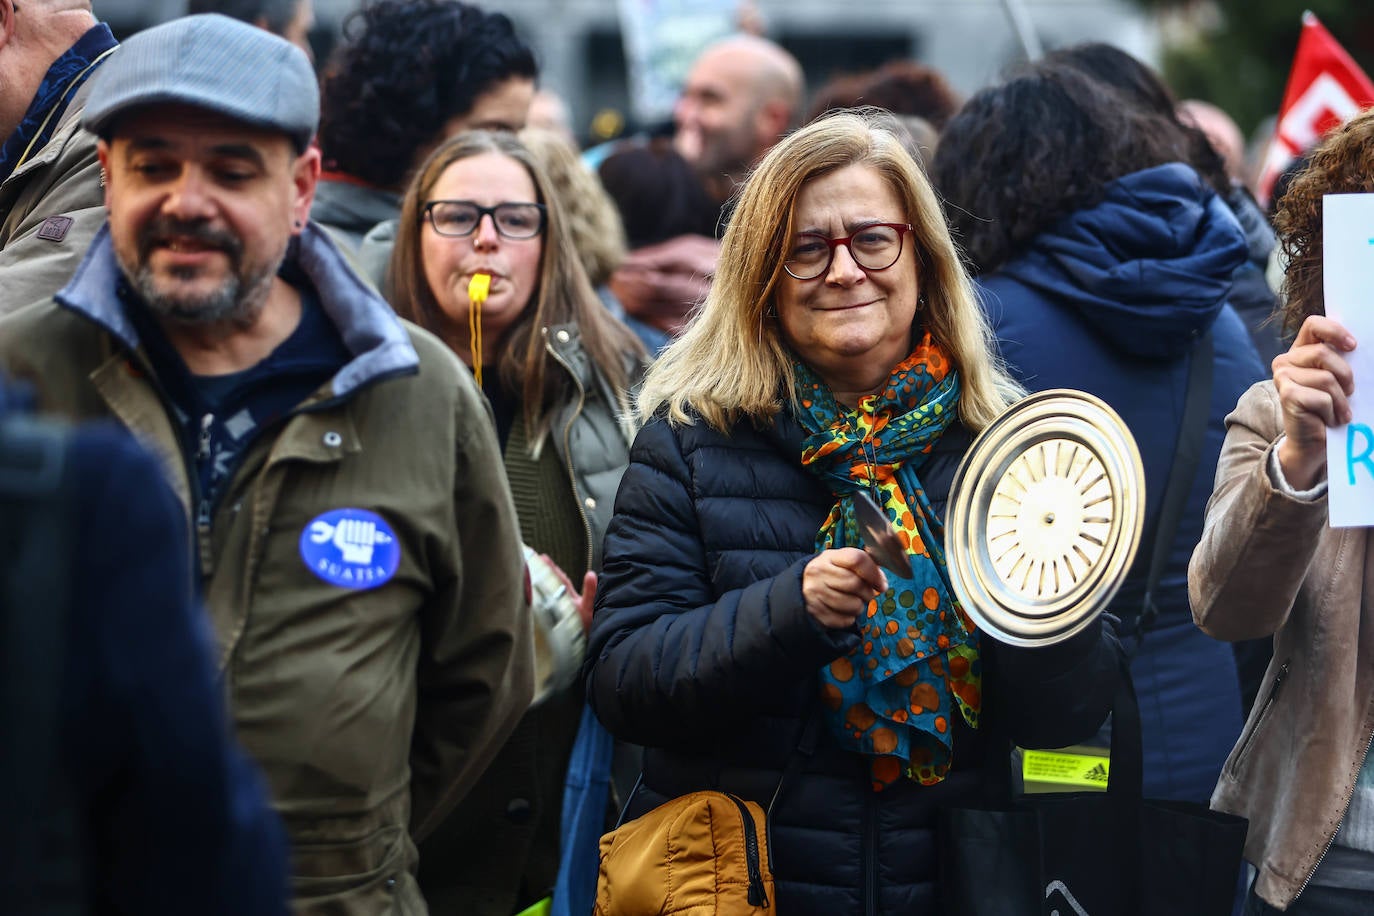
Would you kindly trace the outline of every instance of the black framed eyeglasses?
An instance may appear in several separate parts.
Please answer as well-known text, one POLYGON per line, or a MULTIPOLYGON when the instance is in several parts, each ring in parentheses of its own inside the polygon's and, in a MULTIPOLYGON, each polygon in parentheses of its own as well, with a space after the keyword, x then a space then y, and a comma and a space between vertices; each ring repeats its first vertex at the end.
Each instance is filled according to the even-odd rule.
POLYGON ((483 217, 489 215, 498 234, 506 239, 521 240, 533 238, 541 234, 545 226, 546 206, 536 203, 504 202, 488 208, 468 200, 435 200, 427 203, 422 212, 422 219, 427 218, 437 234, 447 237, 467 237, 477 230, 483 217))
POLYGON ((823 276, 830 267, 836 247, 844 245, 857 265, 867 271, 880 271, 891 267, 901 256, 904 234, 914 229, 910 224, 888 223, 871 223, 859 228, 850 236, 832 238, 816 233, 801 233, 796 236, 784 266, 785 271, 796 280, 810 280, 823 276))

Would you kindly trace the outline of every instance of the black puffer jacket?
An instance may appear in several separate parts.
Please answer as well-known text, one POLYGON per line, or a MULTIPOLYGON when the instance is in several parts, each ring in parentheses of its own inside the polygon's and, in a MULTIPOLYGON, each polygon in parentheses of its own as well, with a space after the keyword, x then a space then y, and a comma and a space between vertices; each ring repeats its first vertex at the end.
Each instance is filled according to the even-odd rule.
MULTIPOLYGON (((767 805, 801 733, 803 715, 815 711, 820 668, 858 644, 857 628, 825 631, 804 611, 801 571, 814 554, 814 538, 834 500, 827 488, 800 464, 803 432, 790 414, 760 429, 743 420, 725 437, 702 422, 676 429, 658 417, 636 439, 605 543, 605 563, 590 640, 589 696, 599 717, 617 737, 646 746, 642 784, 629 805, 632 818, 677 795, 705 787, 726 790, 767 805)), ((1119 647, 1111 628, 1096 624, 1056 648, 1017 650, 983 639, 985 716, 1008 727, 970 731, 955 715, 954 768, 945 783, 929 788, 905 780, 874 794, 864 757, 837 748, 824 728, 814 755, 796 768, 775 808, 771 835, 778 912, 789 914, 927 914, 939 912, 935 885, 938 855, 933 828, 936 807, 977 800, 990 751, 1006 752, 1008 735, 1026 747, 1064 746, 1092 734, 1104 718, 1116 685, 1119 647)), ((969 435, 957 424, 946 433, 923 469, 923 482, 939 514, 969 435)))

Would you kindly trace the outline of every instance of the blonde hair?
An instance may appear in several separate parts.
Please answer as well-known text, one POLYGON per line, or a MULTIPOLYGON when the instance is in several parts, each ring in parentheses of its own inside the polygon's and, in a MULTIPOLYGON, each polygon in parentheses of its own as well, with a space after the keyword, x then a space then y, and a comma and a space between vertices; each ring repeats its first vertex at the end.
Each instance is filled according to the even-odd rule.
POLYGON ((815 178, 853 164, 870 165, 887 180, 904 205, 919 266, 920 291, 926 306, 916 315, 960 372, 962 388, 959 415, 964 425, 977 432, 1024 392, 1006 372, 996 354, 992 331, 978 304, 931 185, 892 128, 890 115, 872 109, 837 112, 820 118, 779 142, 762 160, 742 188, 723 241, 711 290, 683 334, 652 365, 636 403, 642 420, 663 409, 674 423, 691 424, 693 412, 722 432, 742 417, 764 420, 775 416, 786 403, 797 408, 791 355, 781 338, 777 321, 765 316, 774 309, 785 257, 795 232, 796 202, 803 185, 815 178))
POLYGON ((497 366, 502 387, 521 396, 523 412, 536 454, 548 429, 551 411, 572 394, 573 381, 560 369, 542 339, 542 330, 558 324, 577 324, 586 356, 617 393, 627 392, 631 382, 627 359, 643 357, 644 349, 636 337, 607 311, 595 293, 577 255, 561 195, 556 192, 538 159, 512 134, 477 130, 459 133, 434 150, 416 172, 403 199, 397 236, 387 277, 386 295, 398 314, 449 342, 452 323, 439 306, 425 276, 420 239, 425 219, 423 212, 436 184, 450 165, 463 159, 494 152, 517 162, 527 170, 546 215, 538 282, 520 316, 505 334, 497 366))
POLYGON ((604 285, 625 257, 627 246, 624 228, 614 202, 594 173, 584 164, 573 147, 560 135, 544 128, 526 128, 517 134, 520 140, 542 164, 563 204, 568 228, 584 268, 594 287, 604 285))

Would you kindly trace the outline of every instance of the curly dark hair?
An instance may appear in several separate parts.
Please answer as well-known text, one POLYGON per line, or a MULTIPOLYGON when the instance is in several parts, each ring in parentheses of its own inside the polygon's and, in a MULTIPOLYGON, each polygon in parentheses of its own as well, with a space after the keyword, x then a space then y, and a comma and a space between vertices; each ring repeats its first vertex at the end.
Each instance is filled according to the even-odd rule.
POLYGON ((1175 98, 1160 76, 1150 67, 1120 48, 1102 42, 1089 42, 1054 51, 1043 58, 1048 64, 1062 64, 1080 71, 1120 93, 1128 103, 1140 106, 1144 111, 1164 117, 1185 136, 1190 154, 1187 161, 1219 194, 1226 196, 1232 188, 1224 160, 1201 129, 1179 117, 1175 98))
POLYGON ((1283 317, 1285 333, 1295 334, 1307 316, 1325 313, 1323 283, 1323 217, 1322 202, 1325 194, 1374 193, 1374 108, 1358 115, 1329 134, 1309 153, 1305 167, 1295 175, 1277 206, 1275 217, 1275 230, 1287 264, 1283 289, 1284 296, 1283 317))
POLYGON ((933 162, 935 185, 944 196, 949 223, 977 275, 995 270, 1047 228, 1063 218, 1101 202, 1110 183, 1129 174, 1169 162, 1187 161, 1187 150, 1178 132, 1170 129, 1164 118, 1121 104, 1118 94, 1072 68, 1039 63, 1003 84, 984 89, 970 99, 943 131, 933 162))
POLYGON ((516 34, 509 17, 454 0, 383 0, 367 4, 349 16, 344 28, 344 45, 334 56, 323 80, 319 142, 327 169, 340 171, 387 190, 402 190, 419 152, 443 139, 440 133, 447 122, 470 111, 478 97, 510 78, 536 79, 538 70, 532 49, 516 34))
POLYGON ((302 0, 189 0, 187 14, 217 13, 255 25, 260 19, 268 31, 280 35, 292 21, 302 0))
POLYGON ((890 61, 871 71, 834 77, 817 91, 807 118, 808 122, 830 110, 871 106, 881 108, 898 115, 908 115, 923 118, 939 132, 960 107, 962 99, 938 70, 915 61, 898 59, 890 61))

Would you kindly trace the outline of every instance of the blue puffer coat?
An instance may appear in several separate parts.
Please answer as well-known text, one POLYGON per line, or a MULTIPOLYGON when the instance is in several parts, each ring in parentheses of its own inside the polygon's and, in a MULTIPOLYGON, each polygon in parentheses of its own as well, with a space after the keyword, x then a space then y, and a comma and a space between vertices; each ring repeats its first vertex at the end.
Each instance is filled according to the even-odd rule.
MULTIPOLYGON (((767 806, 801 733, 803 718, 817 709, 820 669, 858 644, 858 629, 825 630, 804 609, 800 577, 834 497, 800 462, 804 433, 786 412, 768 424, 740 421, 726 436, 699 422, 676 429, 660 417, 646 425, 634 444, 605 543, 605 562, 590 639, 588 695, 597 714, 615 736, 646 747, 641 785, 629 804, 635 817, 674 796, 709 787, 729 791, 767 806)), ((1029 747, 1065 745, 1092 733, 1105 716, 1117 681, 1119 649, 1112 627, 1094 624, 1076 638, 1052 649, 1016 650, 983 640, 985 727, 975 732, 955 716, 953 771, 934 788, 903 781, 874 794, 865 758, 837 748, 823 728, 814 754, 796 767, 775 808, 771 835, 777 911, 791 916, 882 913, 920 916, 940 912, 936 899, 937 849, 933 828, 937 806, 976 801, 986 778, 985 758, 1008 751, 1008 734, 1029 747)), ((971 437, 956 423, 942 437, 923 469, 922 480, 937 513, 943 514, 951 477, 971 437)))
POLYGON ((1191 347, 1199 334, 1212 328, 1215 357, 1205 445, 1156 598, 1160 614, 1131 663, 1142 712, 1146 794, 1206 803, 1242 724, 1242 709, 1231 647, 1204 636, 1192 623, 1186 591, 1187 563, 1199 537, 1224 433, 1224 419, 1250 384, 1267 376, 1243 323, 1227 302, 1235 270, 1247 257, 1246 241, 1231 211, 1186 165, 1170 164, 1132 174, 1112 184, 1103 203, 1065 218, 992 275, 979 280, 983 302, 1012 373, 1031 391, 1065 387, 1089 391, 1107 401, 1123 418, 1137 441, 1145 467, 1147 510, 1140 560, 1117 602, 1123 616, 1139 612, 1155 526, 1179 433, 1185 401, 1191 347))

